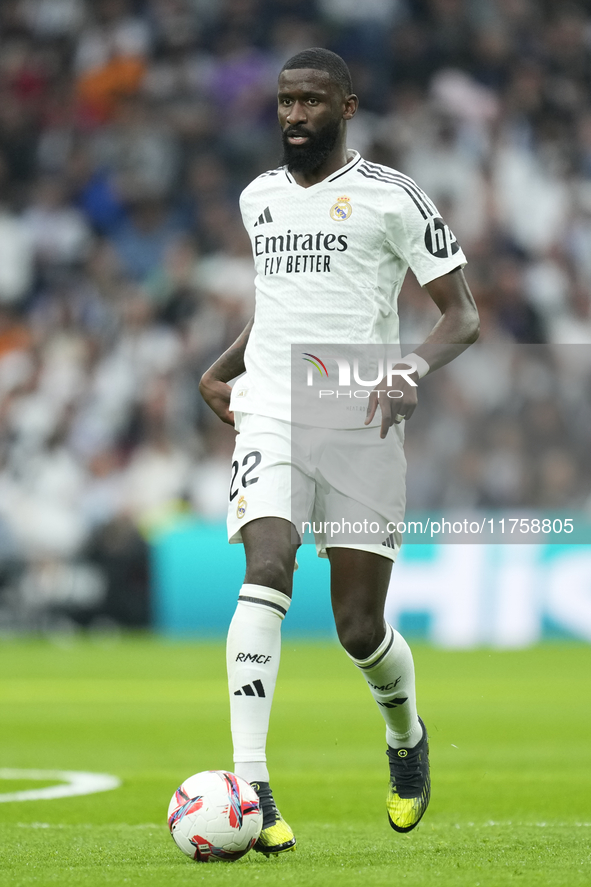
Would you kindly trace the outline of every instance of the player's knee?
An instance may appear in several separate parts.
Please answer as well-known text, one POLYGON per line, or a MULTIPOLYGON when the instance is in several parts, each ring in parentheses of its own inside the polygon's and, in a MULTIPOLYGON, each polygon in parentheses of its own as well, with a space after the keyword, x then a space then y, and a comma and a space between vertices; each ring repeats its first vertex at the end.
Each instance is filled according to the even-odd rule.
POLYGON ((255 559, 248 563, 245 578, 245 582, 251 584, 259 585, 279 591, 286 595, 291 597, 293 577, 293 566, 290 568, 285 564, 275 559, 268 559, 264 557, 260 557, 255 559))
POLYGON ((382 619, 377 623, 371 619, 361 619, 357 616, 353 618, 343 618, 336 620, 337 633, 341 644, 350 656, 360 660, 370 657, 375 651, 383 639, 384 628, 382 619))

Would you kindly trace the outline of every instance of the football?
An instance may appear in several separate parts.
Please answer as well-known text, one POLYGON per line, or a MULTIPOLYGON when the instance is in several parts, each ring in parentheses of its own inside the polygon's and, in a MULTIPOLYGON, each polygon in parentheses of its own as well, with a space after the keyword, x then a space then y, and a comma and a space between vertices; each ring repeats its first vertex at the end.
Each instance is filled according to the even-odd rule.
POLYGON ((196 861, 205 862, 218 860, 233 861, 241 858, 253 847, 261 832, 263 817, 258 796, 248 782, 231 772, 220 770, 198 772, 183 782, 173 795, 168 810, 168 825, 173 839, 181 851, 196 861))

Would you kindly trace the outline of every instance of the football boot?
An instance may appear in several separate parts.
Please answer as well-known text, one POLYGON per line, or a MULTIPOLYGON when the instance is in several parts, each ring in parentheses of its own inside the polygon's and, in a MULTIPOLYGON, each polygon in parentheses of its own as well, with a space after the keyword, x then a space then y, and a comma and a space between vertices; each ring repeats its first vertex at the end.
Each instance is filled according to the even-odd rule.
POLYGON ((291 828, 283 819, 275 803, 269 782, 252 782, 251 784, 259 797, 263 814, 263 826, 259 837, 254 846, 254 850, 268 856, 276 856, 281 853, 295 850, 296 839, 291 828))
POLYGON ((389 822, 392 828, 399 832, 408 832, 418 824, 426 810, 430 799, 430 778, 428 736, 425 726, 419 717, 423 733, 421 740, 412 748, 387 748, 390 771, 390 784, 386 801, 389 822))

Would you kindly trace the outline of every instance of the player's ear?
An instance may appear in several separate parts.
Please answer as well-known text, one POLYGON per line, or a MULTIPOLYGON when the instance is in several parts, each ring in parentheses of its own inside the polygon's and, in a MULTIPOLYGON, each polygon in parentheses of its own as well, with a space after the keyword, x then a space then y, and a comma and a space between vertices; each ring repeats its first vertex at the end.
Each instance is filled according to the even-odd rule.
POLYGON ((353 94, 346 97, 344 101, 344 105, 343 120, 350 120, 355 114, 357 110, 359 103, 359 98, 353 94))

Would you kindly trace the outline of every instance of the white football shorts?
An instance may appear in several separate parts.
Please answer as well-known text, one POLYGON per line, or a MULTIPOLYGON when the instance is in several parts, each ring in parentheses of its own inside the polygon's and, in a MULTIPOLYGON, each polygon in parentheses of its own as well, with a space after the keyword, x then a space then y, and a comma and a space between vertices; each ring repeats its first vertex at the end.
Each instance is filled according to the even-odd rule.
POLYGON ((406 462, 403 447, 404 431, 402 426, 392 426, 384 440, 379 437, 380 426, 352 429, 328 429, 299 425, 260 415, 235 412, 235 421, 238 432, 233 457, 229 492, 228 533, 230 543, 242 542, 241 528, 250 521, 264 517, 279 517, 291 521, 297 532, 296 541, 314 538, 319 556, 327 558, 327 548, 336 546, 370 551, 395 560, 401 544, 401 535, 396 526, 404 519, 406 462))

